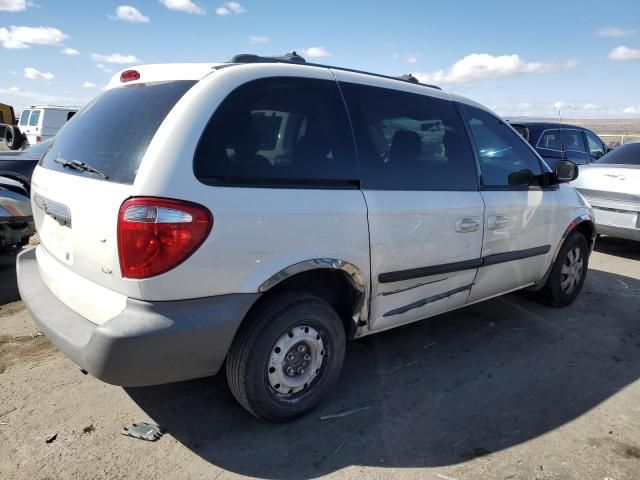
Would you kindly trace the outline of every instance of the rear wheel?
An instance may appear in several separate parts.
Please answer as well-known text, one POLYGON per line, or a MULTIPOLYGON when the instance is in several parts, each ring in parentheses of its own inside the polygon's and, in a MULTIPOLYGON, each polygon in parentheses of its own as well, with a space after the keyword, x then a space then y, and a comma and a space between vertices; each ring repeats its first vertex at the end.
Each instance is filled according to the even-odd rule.
POLYGON ((279 422, 290 420, 303 415, 316 406, 333 387, 338 379, 344 358, 346 337, 342 321, 332 306, 323 300, 303 292, 280 292, 266 299, 253 310, 237 334, 229 352, 226 367, 227 378, 232 393, 242 406, 259 418, 279 422))
POLYGON ((588 268, 589 253, 588 244, 584 236, 579 232, 573 232, 566 240, 561 249, 552 268, 552 270, 547 281, 540 294, 545 302, 558 307, 569 305, 576 299, 581 290, 585 280, 588 268))
POLYGON ((16 150, 20 148, 24 140, 24 137, 17 126, 10 125, 6 127, 4 137, 5 142, 8 148, 12 150, 16 150))

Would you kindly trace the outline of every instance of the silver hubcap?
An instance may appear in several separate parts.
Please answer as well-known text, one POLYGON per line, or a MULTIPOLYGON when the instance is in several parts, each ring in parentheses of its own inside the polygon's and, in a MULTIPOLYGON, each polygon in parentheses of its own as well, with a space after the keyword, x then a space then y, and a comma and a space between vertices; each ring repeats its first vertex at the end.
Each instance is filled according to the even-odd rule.
POLYGON ((568 252, 561 268, 561 274, 560 285, 563 292, 568 295, 571 295, 575 290, 579 284, 583 273, 583 259, 581 254, 581 250, 579 247, 575 247, 568 252))
POLYGON ((321 336, 314 328, 307 326, 297 326, 281 336, 272 347, 267 368, 267 376, 270 386, 281 395, 292 395, 306 388, 318 374, 325 354, 323 342, 321 336))

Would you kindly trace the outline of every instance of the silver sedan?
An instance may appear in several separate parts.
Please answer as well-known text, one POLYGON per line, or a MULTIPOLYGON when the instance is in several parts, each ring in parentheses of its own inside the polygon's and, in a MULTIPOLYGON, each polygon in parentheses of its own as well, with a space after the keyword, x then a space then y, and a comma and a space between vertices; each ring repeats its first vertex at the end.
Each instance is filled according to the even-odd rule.
POLYGON ((571 183, 585 198, 593 206, 598 233, 625 239, 640 241, 640 143, 630 143, 618 147, 591 164, 579 166, 579 177, 571 183))

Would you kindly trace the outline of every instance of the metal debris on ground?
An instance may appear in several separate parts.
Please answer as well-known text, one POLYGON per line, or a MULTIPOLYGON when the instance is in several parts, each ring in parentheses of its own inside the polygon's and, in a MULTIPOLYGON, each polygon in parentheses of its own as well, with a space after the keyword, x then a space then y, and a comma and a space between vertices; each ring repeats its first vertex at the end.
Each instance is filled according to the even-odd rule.
POLYGON ((16 410, 17 408, 18 407, 14 407, 0 414, 0 418, 3 417, 8 414, 16 410))
POLYGON ((46 438, 45 443, 47 443, 48 444, 53 442, 57 438, 58 432, 55 433, 46 438))
POLYGON ((344 447, 345 443, 343 442, 338 445, 338 447, 331 453, 331 457, 332 456, 336 454, 344 447))
POLYGON ((159 439, 165 433, 165 429, 161 428, 159 425, 142 422, 137 423, 133 423, 131 427, 124 427, 121 433, 122 435, 131 436, 131 437, 150 441, 155 441, 159 439))
POLYGON ((357 408, 343 412, 339 413, 322 416, 320 418, 321 421, 339 418, 345 417, 352 414, 369 409, 371 407, 368 406, 364 407, 357 408))

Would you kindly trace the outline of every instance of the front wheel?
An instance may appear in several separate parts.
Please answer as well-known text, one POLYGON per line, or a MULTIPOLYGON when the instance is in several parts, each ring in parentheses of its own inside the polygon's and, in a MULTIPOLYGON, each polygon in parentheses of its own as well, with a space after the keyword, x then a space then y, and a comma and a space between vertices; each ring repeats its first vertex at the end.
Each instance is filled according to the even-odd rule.
POLYGON ((582 288, 585 280, 588 268, 589 254, 588 244, 584 236, 579 232, 573 232, 565 241, 558 255, 545 285, 540 292, 542 299, 553 306, 562 307, 570 304, 576 299, 582 288))
POLYGON ((258 304, 242 325, 230 349, 226 366, 227 379, 232 393, 241 405, 251 413, 262 419, 279 422, 291 420, 304 414, 316 406, 334 386, 339 376, 344 359, 346 338, 342 321, 333 307, 320 298, 301 292, 280 292, 258 304))

